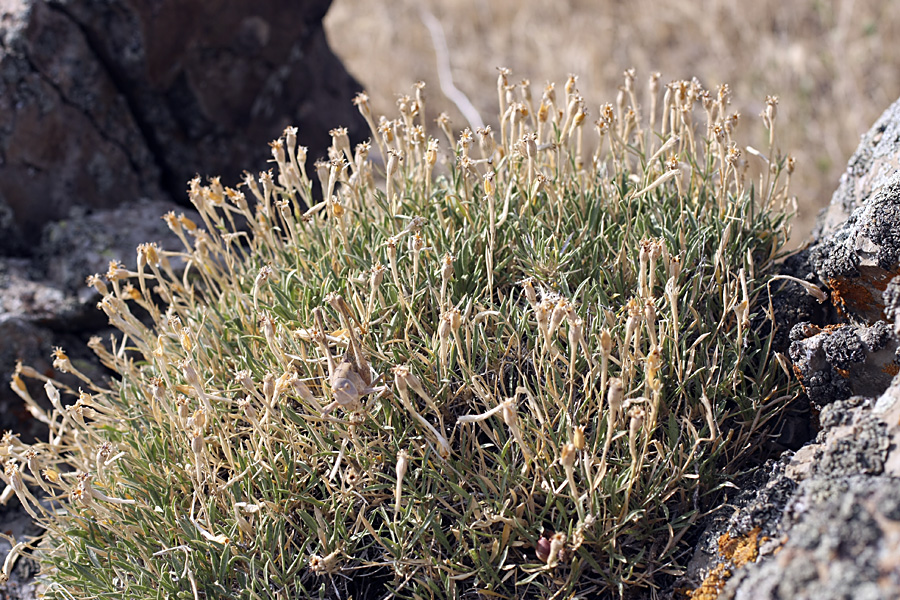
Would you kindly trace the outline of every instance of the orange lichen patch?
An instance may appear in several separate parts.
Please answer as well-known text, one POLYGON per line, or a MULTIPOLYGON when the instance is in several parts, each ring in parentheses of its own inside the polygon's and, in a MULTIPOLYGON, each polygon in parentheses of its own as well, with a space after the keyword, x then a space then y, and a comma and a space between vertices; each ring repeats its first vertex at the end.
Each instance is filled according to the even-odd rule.
POLYGON ((791 366, 797 380, 800 384, 805 394, 808 391, 804 383, 804 378, 803 373, 799 366, 793 363, 791 366))
POLYGON ((718 552, 723 561, 712 570, 695 590, 685 592, 686 597, 692 600, 715 600, 723 589, 727 581, 732 575, 731 568, 740 568, 751 562, 755 562, 758 557, 760 543, 764 542, 769 539, 765 537, 759 538, 760 528, 756 527, 745 536, 732 538, 727 532, 718 538, 718 552))
POLYGON ((763 537, 760 541, 759 536, 761 529, 757 527, 750 531, 747 535, 741 538, 732 538, 726 533, 719 537, 719 551, 722 556, 733 563, 735 567, 739 568, 750 562, 754 562, 758 556, 759 543, 765 541, 769 538, 763 537))
POLYGON ((835 306, 843 317, 847 317, 849 312, 853 316, 862 317, 871 322, 884 318, 882 295, 892 277, 900 274, 900 270, 888 271, 875 267, 860 267, 860 276, 851 278, 837 277, 826 280, 826 284, 831 290, 831 295, 835 306))
POLYGON ((719 564, 716 568, 712 570, 696 589, 692 590, 686 591, 686 597, 695 600, 715 600, 724 588, 725 584, 732 574, 724 564, 719 564))
POLYGON ((867 314, 883 310, 876 301, 868 287, 859 284, 857 279, 836 278, 825 281, 832 291, 831 296, 834 304, 840 314, 846 318, 849 312, 854 315, 858 313, 867 314))
POLYGON ((803 327, 803 334, 805 338, 808 338, 818 334, 822 331, 822 328, 814 324, 810 323, 806 323, 803 327))
POLYGON ((900 366, 893 362, 890 362, 883 367, 882 370, 886 375, 894 376, 900 373, 900 366))
POLYGON ((835 367, 835 371, 843 378, 845 379, 849 378, 850 374, 849 370, 847 369, 843 369, 835 367))

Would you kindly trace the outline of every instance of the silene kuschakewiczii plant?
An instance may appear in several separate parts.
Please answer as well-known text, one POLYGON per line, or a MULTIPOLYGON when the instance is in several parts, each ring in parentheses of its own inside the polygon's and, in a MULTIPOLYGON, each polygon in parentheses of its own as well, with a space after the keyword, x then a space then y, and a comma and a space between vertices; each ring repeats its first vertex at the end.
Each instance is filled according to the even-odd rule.
POLYGON ((729 87, 707 92, 695 79, 663 85, 652 74, 643 107, 630 70, 614 104, 600 105, 593 121, 572 76, 560 91, 551 84, 535 97, 528 82, 509 84, 509 71, 499 71, 499 126, 454 134, 445 115, 430 136, 422 84, 398 100, 399 117, 375 119, 364 93, 355 102, 371 128, 371 140, 352 148, 345 129, 335 129, 329 158, 310 167, 293 127, 271 145, 274 168, 231 188, 216 180, 190 182, 189 194, 200 219, 170 213, 163 218, 185 245, 177 251, 141 244, 133 269, 114 261, 105 275, 87 278, 102 297, 99 306, 122 335, 89 344, 116 376, 103 383, 82 376, 60 348, 54 367, 83 379, 77 391, 21 365, 11 385, 49 429, 49 441, 28 446, 9 434, 2 441, 5 481, 47 532, 32 548, 43 564, 48 598, 408 598, 617 596, 660 585, 680 573, 687 555, 684 539, 723 481, 756 446, 764 423, 793 391, 773 351, 766 284, 788 237, 792 160, 775 151, 776 99, 768 98, 761 120, 770 133, 768 152, 738 147, 733 135, 740 116, 729 112, 729 87), (24 383, 28 378, 42 382, 54 409, 43 411, 24 383))

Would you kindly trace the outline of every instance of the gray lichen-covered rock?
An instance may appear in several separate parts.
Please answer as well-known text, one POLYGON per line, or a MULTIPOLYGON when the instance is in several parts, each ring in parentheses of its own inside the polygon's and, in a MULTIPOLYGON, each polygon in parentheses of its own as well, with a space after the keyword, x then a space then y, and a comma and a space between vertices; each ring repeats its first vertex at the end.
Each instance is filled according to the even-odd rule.
POLYGON ((284 2, 277 0, 240 0, 229 2, 201 0, 6 0, 0 25, 0 254, 30 254, 45 222, 68 218, 73 206, 104 210, 141 198, 183 200, 186 182, 195 175, 222 175, 227 183, 238 180, 243 169, 258 171, 267 168, 266 142, 278 137, 287 125, 298 126, 310 147, 310 157, 324 156, 329 141, 328 128, 343 124, 361 134, 365 123, 349 101, 359 87, 330 50, 321 24, 331 0, 284 2))
POLYGON ((829 286, 833 303, 845 317, 859 323, 872 323, 885 317, 882 295, 890 280, 900 272, 900 171, 881 180, 882 184, 856 206, 847 221, 830 233, 820 238, 810 251, 810 259, 817 276, 829 286))
POLYGON ((900 99, 888 108, 866 134, 852 157, 829 206, 820 217, 809 256, 816 275, 829 287, 833 301, 844 317, 859 323, 872 323, 885 317, 882 294, 890 280, 900 273, 900 99))
POLYGON ((851 158, 828 207, 820 216, 814 235, 817 239, 827 237, 843 225, 853 212, 865 202, 873 192, 884 186, 890 178, 900 170, 900 99, 884 112, 867 133, 863 135, 860 144, 851 158))
POLYGON ((795 372, 811 401, 820 406, 855 395, 876 396, 885 390, 898 370, 896 359, 898 343, 891 327, 884 321, 879 321, 871 326, 839 325, 822 328, 808 323, 799 323, 791 329, 790 357, 795 372))
POLYGON ((885 315, 888 322, 892 324, 896 335, 900 336, 900 276, 893 278, 889 283, 883 295, 883 299, 885 306, 885 315))
POLYGON ((169 212, 186 215, 196 223, 202 222, 196 211, 182 208, 172 202, 140 200, 117 208, 84 214, 75 214, 70 218, 50 223, 45 228, 39 248, 38 262, 48 283, 58 288, 68 295, 78 295, 83 301, 93 296, 90 289, 85 286, 85 277, 95 273, 106 273, 109 261, 116 260, 131 268, 136 263, 136 249, 139 244, 153 242, 163 249, 171 251, 183 251, 183 244, 168 227, 162 217, 169 212))
POLYGON ((718 600, 771 600, 786 599, 833 600, 890 600, 900 597, 900 444, 900 384, 890 388, 879 401, 858 397, 835 402, 822 410, 822 429, 815 442, 766 469, 770 479, 756 491, 745 493, 728 520, 705 534, 704 569, 699 572, 695 563, 693 573, 695 582, 709 572, 706 583, 710 589, 720 589, 718 600), (722 555, 723 541, 750 540, 753 552, 746 552, 739 566, 736 555, 727 559, 722 555))

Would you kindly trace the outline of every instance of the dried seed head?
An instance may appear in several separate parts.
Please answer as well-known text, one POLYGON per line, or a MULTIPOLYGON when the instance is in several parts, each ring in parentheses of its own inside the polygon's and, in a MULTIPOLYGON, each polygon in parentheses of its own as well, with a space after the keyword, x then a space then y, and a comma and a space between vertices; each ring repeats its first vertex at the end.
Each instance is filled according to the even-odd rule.
POLYGON ((650 76, 648 85, 650 93, 655 97, 658 93, 659 89, 659 84, 661 73, 657 72, 653 72, 650 76))
POLYGON ((584 320, 576 316, 573 318, 568 316, 569 332, 569 344, 572 349, 578 346, 583 346, 585 342, 583 332, 584 320))
POLYGON ((778 97, 776 96, 766 95, 766 103, 765 118, 770 124, 774 123, 777 115, 777 111, 778 97))
POLYGON ((383 279, 386 268, 380 262, 376 262, 370 270, 370 284, 373 291, 378 287, 383 279))
POLYGON ((569 442, 564 445, 561 451, 559 459, 561 465, 567 469, 571 469, 574 465, 577 452, 577 448, 573 443, 569 442))
POLYGON ((195 222, 189 218, 183 213, 178 215, 178 221, 182 227, 190 232, 195 232, 198 228, 195 222))
POLYGON ((535 278, 529 277, 518 282, 523 286, 526 298, 533 309, 537 309, 538 302, 536 292, 533 283, 535 278))
POLYGON ((60 482, 59 472, 52 468, 48 467, 42 470, 41 474, 44 478, 46 480, 51 483, 56 484, 60 482))
POLYGON ((649 298, 644 304, 644 314, 645 322, 652 327, 655 327, 657 315, 654 302, 649 298))
POLYGON ((451 325, 451 316, 449 312, 446 312, 441 315, 437 333, 440 340, 448 340, 452 332, 451 325))
POLYGON ((639 432, 643 424, 645 416, 645 410, 639 406, 634 406, 627 412, 630 418, 629 427, 629 437, 635 437, 639 432))
POLYGON ((205 447, 205 439, 202 432, 199 428, 194 430, 191 439, 191 447, 192 453, 196 456, 202 455, 205 447))
POLYGON ((442 112, 435 120, 436 123, 448 139, 451 140, 453 139, 451 128, 451 122, 449 116, 446 112, 442 112))
POLYGON ((340 555, 339 551, 335 551, 324 557, 320 557, 316 555, 311 556, 309 562, 309 567, 312 572, 317 574, 332 573, 337 565, 340 555))
POLYGON ((549 325, 549 332, 552 337, 556 333, 560 325, 568 312, 569 306, 568 300, 564 298, 560 298, 554 307, 551 314, 549 325))
POLYGON ((4 466, 4 473, 10 485, 17 494, 23 494, 27 490, 19 468, 14 459, 9 459, 4 466))
POLYGON ((137 260, 139 267, 147 264, 154 265, 159 265, 160 261, 159 252, 159 247, 154 243, 142 243, 137 248, 137 260))
POLYGON ((473 136, 472 132, 469 128, 465 128, 460 134, 459 139, 459 145, 462 151, 463 157, 467 157, 470 146, 471 147, 473 140, 473 136))
POLYGON ((63 350, 59 347, 55 347, 53 351, 54 360, 52 364, 54 368, 62 373, 68 373, 72 372, 72 365, 69 358, 63 350))
POLYGON ((388 152, 387 175, 389 178, 394 176, 397 172, 399 170, 399 166, 402 161, 402 155, 397 151, 389 148, 388 152))
POLYGON ((272 407, 275 394, 275 379, 273 373, 267 372, 263 380, 263 394, 268 405, 272 407))
POLYGON ((250 396, 246 396, 243 398, 238 400, 238 407, 251 422, 256 421, 258 414, 255 408, 252 404, 250 396))
POLYGON ((115 281, 129 278, 129 273, 122 263, 116 260, 110 260, 106 276, 107 281, 115 281))
POLYGON ((192 363, 192 359, 188 357, 182 361, 182 368, 185 381, 194 388, 200 388, 203 386, 199 376, 192 363))
POLYGON ((363 116, 367 118, 371 118, 371 109, 369 103, 369 98, 366 92, 359 92, 354 98, 352 102, 356 105, 359 111, 363 116))
POLYGON ((497 83, 498 89, 504 90, 509 86, 508 79, 509 75, 511 75, 511 70, 507 68, 503 67, 498 67, 498 78, 497 83))
POLYGON ((548 567, 553 568, 557 566, 560 561, 564 559, 565 545, 568 537, 562 533, 555 533, 550 539, 550 546, 546 563, 548 567))
POLYGON ((496 190, 496 186, 494 182, 495 176, 493 171, 489 171, 483 176, 485 193, 488 196, 493 196, 496 190))
POLYGON ((244 390, 249 391, 253 390, 254 384, 251 376, 251 372, 246 369, 237 371, 234 378, 235 382, 240 384, 244 390))
POLYGON ((409 240, 409 245, 411 251, 417 254, 421 252, 426 248, 425 243, 423 238, 420 233, 415 233, 409 240))
POLYGON ((611 334, 608 329, 603 329, 600 333, 600 350, 602 356, 607 357, 611 354, 612 348, 613 343, 611 334))
POLYGON ((408 468, 409 462, 409 456, 406 450, 401 449, 397 456, 396 468, 396 473, 398 482, 398 486, 404 478, 408 468))
POLYGON ((108 288, 102 280, 99 274, 94 274, 86 277, 86 283, 89 287, 93 287, 101 296, 108 296, 109 292, 108 288))
POLYGON ((585 446, 585 425, 578 425, 573 430, 572 439, 572 443, 577 450, 583 450, 585 446))
POLYGON ((535 306, 535 312, 538 325, 542 332, 549 332, 550 319, 554 304, 550 300, 545 298, 545 299, 535 306))
POLYGON ((425 154, 425 162, 429 167, 433 167, 435 164, 437 159, 438 139, 430 138, 427 143, 425 154))
POLYGON ((328 131, 332 138, 332 144, 334 148, 345 156, 350 160, 352 156, 347 127, 340 127, 328 131))
POLYGON ((451 308, 448 312, 448 318, 451 329, 454 333, 458 331, 461 326, 463 320, 460 311, 455 308, 451 308))
POLYGON ((333 194, 328 204, 332 214, 335 218, 339 219, 345 214, 346 210, 340 198, 333 194))
POLYGON ((183 421, 186 421, 190 414, 189 403, 189 399, 184 394, 180 394, 176 397, 175 401, 179 418, 183 421))
POLYGON ((275 161, 278 165, 280 170, 285 168, 285 155, 283 139, 280 138, 269 143, 272 155, 275 161))
POLYGON ((616 422, 620 410, 623 404, 624 398, 624 388, 622 380, 616 376, 610 379, 609 385, 608 396, 607 396, 610 412, 613 417, 613 422, 616 422))

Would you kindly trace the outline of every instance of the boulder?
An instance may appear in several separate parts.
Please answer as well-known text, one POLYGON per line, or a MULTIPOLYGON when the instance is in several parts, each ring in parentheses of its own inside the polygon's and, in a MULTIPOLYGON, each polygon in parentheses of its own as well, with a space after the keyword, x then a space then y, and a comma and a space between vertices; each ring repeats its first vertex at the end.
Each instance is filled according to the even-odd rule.
POLYGON ((0 26, 0 254, 30 254, 45 222, 67 218, 74 206, 90 210, 110 208, 141 198, 186 202, 186 182, 195 175, 222 175, 226 182, 237 182, 244 168, 254 172, 267 168, 266 142, 278 137, 287 125, 298 126, 313 158, 326 155, 330 127, 345 125, 360 138, 366 126, 350 100, 359 87, 329 48, 321 23, 331 0, 286 3, 276 0, 2 0, 0 26))
MULTIPOLYGON (((70 218, 48 224, 32 259, 0 257, 0 337, 5 341, 0 350, 0 423, 0 431, 11 429, 29 438, 41 431, 39 424, 28 417, 21 400, 7 385, 19 361, 49 376, 53 376, 76 389, 83 384, 74 377, 60 374, 52 369, 52 352, 55 347, 62 347, 76 366, 84 373, 102 379, 105 373, 92 351, 85 347, 89 338, 99 334, 104 340, 115 332, 108 324, 105 315, 95 307, 100 295, 85 284, 85 275, 106 272, 110 261, 119 261, 132 269, 136 263, 136 246, 144 242, 155 242, 160 249, 175 252, 183 250, 183 244, 160 217, 169 211, 184 213, 198 223, 201 219, 197 213, 167 201, 152 201, 144 199, 111 209, 97 210, 90 213, 75 210, 70 218)), ((175 269, 183 267, 182 262, 173 255, 170 261, 175 269)), ((45 395, 37 387, 33 396, 42 399, 45 395)))

